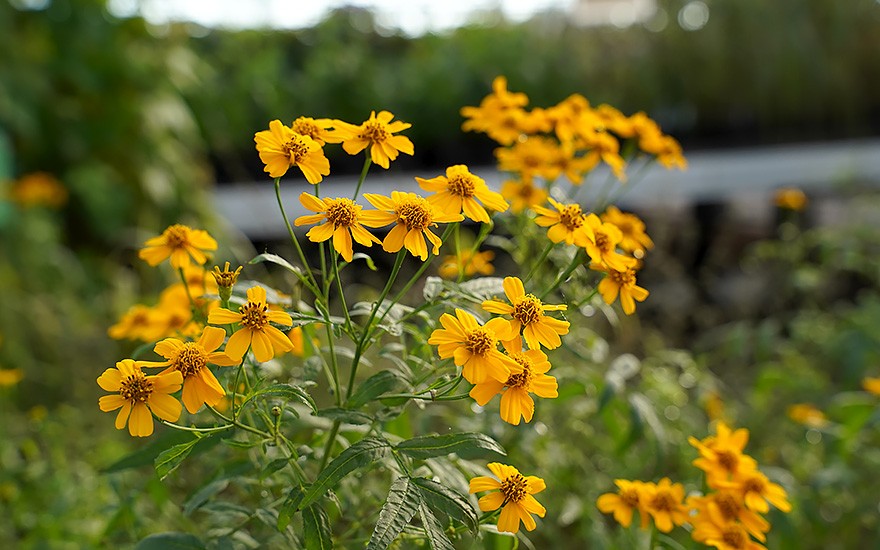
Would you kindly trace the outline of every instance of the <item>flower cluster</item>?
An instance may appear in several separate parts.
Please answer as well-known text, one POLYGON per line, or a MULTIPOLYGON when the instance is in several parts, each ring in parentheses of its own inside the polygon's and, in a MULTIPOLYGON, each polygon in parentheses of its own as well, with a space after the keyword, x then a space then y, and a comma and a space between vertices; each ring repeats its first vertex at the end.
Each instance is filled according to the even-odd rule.
POLYGON ((791 508, 786 492, 781 486, 770 481, 759 469, 756 460, 743 452, 749 437, 748 429, 731 430, 724 422, 718 422, 715 435, 701 440, 692 437, 688 440, 699 452, 699 457, 692 463, 704 472, 706 485, 712 490, 705 495, 693 494, 685 498, 684 487, 665 478, 657 484, 639 481, 617 480, 618 492, 602 494, 596 502, 601 512, 613 514, 615 520, 625 527, 630 526, 634 511, 639 511, 641 528, 646 529, 651 518, 659 532, 669 532, 677 525, 690 525, 692 538, 696 541, 719 550, 760 550, 766 548, 754 539, 763 543, 771 526, 763 515, 768 513, 771 505, 783 512, 789 512, 791 508))

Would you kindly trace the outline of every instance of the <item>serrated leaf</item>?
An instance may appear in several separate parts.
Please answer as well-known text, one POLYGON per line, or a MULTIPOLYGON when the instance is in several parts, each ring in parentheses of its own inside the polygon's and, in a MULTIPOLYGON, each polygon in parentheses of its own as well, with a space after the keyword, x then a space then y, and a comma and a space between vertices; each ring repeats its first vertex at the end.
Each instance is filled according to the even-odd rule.
POLYGON ((211 482, 201 488, 190 496, 184 504, 183 512, 184 516, 188 516, 207 502, 211 497, 224 490, 229 486, 229 479, 219 479, 211 482))
POLYGON ((197 537, 188 533, 172 532, 155 534, 150 535, 138 542, 134 548, 136 550, 204 550, 208 547, 197 537))
POLYGON ((470 502, 465 496, 435 481, 425 478, 414 478, 413 481, 417 486, 423 500, 436 511, 442 512, 451 518, 459 521, 466 526, 476 536, 479 525, 479 519, 477 514, 470 502))
POLYGON ((390 444, 384 439, 373 437, 369 437, 361 440, 347 448, 328 465, 318 476, 314 483, 306 489, 300 507, 309 506, 328 490, 334 486, 344 477, 353 471, 368 464, 375 462, 386 456, 390 449, 390 444))
POLYGON ((177 430, 169 430, 160 434, 156 439, 137 451, 118 460, 101 471, 103 473, 111 473, 149 465, 153 465, 156 458, 159 454, 175 445, 181 444, 189 441, 193 436, 189 433, 177 430))
POLYGON ((433 550, 455 550, 451 541, 425 501, 419 498, 418 509, 419 517, 426 535, 429 547, 433 550))
POLYGON ((258 390, 247 398, 241 405, 241 407, 257 398, 266 397, 280 397, 288 401, 295 400, 309 407, 314 412, 318 411, 315 403, 310 394, 304 388, 289 384, 277 383, 258 390))
POLYGON ((401 442, 396 446, 397 450, 414 458, 422 459, 448 455, 454 453, 463 458, 479 458, 494 455, 506 456, 506 452, 498 443, 488 436, 478 433, 453 433, 455 434, 423 436, 401 442))
POLYGON ((324 409, 317 411, 317 416, 339 421, 345 423, 359 425, 370 424, 374 421, 373 417, 365 413, 359 411, 334 407, 330 408, 324 409))
POLYGON ((327 515, 321 506, 316 503, 302 510, 303 520, 303 535, 306 550, 329 550, 333 548, 329 520, 327 515))
POLYGON ((420 499, 414 485, 408 477, 399 477, 392 485, 385 503, 382 508, 375 528, 370 539, 367 550, 384 550, 394 541, 417 512, 420 499))
POLYGON ((165 479, 170 473, 176 469, 198 444, 205 444, 209 442, 216 445, 217 441, 213 436, 197 436, 189 441, 182 444, 176 445, 160 453, 155 459, 154 464, 157 474, 161 480, 165 479))
POLYGON ((425 281, 423 291, 423 297, 426 302, 430 302, 438 297, 444 286, 444 282, 442 278, 434 276, 428 276, 425 281))
POLYGON ((298 509, 304 495, 304 489, 301 487, 295 487, 290 490, 286 499, 279 507, 278 514, 277 527, 279 531, 283 532, 289 524, 293 516, 298 509))
POLYGON ((389 371, 382 371, 370 377, 358 386, 354 393, 349 399, 347 405, 351 409, 357 409, 381 395, 395 389, 400 383, 399 377, 389 371))

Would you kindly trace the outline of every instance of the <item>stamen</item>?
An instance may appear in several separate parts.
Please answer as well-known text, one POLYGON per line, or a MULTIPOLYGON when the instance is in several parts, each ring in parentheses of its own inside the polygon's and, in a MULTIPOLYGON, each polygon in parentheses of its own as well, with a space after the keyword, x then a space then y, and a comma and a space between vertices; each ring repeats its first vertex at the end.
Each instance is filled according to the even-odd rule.
POLYGON ((582 208, 577 204, 571 204, 564 206, 560 214, 560 218, 561 222, 567 229, 572 230, 576 229, 582 226, 584 222, 582 208))
POLYGON ((199 349, 195 343, 191 342, 187 342, 184 349, 180 351, 173 363, 174 368, 182 373, 184 378, 197 374, 201 369, 207 365, 207 358, 203 351, 199 349))
POLYGON ((240 307, 238 311, 242 315, 241 324, 244 327, 250 328, 255 330, 259 330, 269 324, 267 313, 268 309, 268 305, 261 303, 249 302, 240 307))
POLYGON ((387 140, 390 135, 383 123, 376 121, 372 121, 364 123, 362 132, 358 136, 359 138, 368 140, 374 143, 378 143, 387 140))
POLYGON ((525 325, 538 321, 543 314, 542 302, 532 294, 526 294, 519 302, 514 305, 514 310, 511 314, 514 319, 525 325))
POLYGON ((477 355, 484 355, 496 346, 496 341, 484 328, 476 328, 467 335, 464 347, 471 353, 477 355))
POLYGON ((475 184, 472 177, 468 175, 458 174, 449 179, 448 188, 452 194, 466 198, 474 196, 475 192, 475 184))
POLYGON ((415 230, 422 231, 432 224, 433 212, 431 206, 423 197, 416 197, 414 198, 409 198, 397 206, 396 211, 399 221, 409 230, 415 230))
POLYGON ((343 198, 325 199, 328 204, 326 215, 329 222, 333 223, 335 227, 343 227, 347 228, 357 223, 358 213, 359 208, 351 199, 343 198))
POLYGON ((524 499, 527 494, 527 480, 520 474, 518 473, 508 477, 502 481, 500 491, 504 496, 506 501, 516 503, 524 499))
POLYGON ((125 399, 129 401, 133 404, 140 402, 146 402, 153 390, 153 385, 151 381, 146 380, 145 376, 141 371, 136 371, 121 381, 120 388, 120 395, 125 399))

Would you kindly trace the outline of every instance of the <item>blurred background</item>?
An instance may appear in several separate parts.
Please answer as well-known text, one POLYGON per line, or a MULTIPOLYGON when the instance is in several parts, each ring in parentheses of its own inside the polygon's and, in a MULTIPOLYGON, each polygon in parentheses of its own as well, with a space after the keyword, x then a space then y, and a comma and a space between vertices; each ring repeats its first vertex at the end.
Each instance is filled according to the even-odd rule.
MULTIPOLYGON (((593 358, 601 368, 625 352, 656 369, 640 378, 640 389, 658 403, 660 432, 648 421, 649 440, 680 446, 724 404, 729 419, 754 431, 750 450, 785 471, 798 503, 790 520, 781 518, 778 548, 868 548, 879 543, 880 429, 876 398, 860 386, 864 376, 880 376, 880 6, 878 0, 518 0, 426 2, 383 0, 344 2, 113 0, 0 0, 0 483, 0 543, 5 547, 42 548, 127 545, 156 530, 195 529, 199 517, 181 517, 173 486, 161 483, 146 468, 105 473, 115 459, 140 446, 97 410, 97 375, 137 346, 108 338, 106 330, 131 306, 170 283, 135 257, 142 242, 175 222, 206 228, 222 242, 218 257, 247 261, 256 251, 281 249, 282 235, 247 223, 255 214, 235 209, 242 192, 262 198, 268 216, 275 216, 269 180, 254 149, 253 135, 276 117, 287 123, 301 115, 360 122, 382 108, 411 123, 416 155, 399 159, 388 173, 373 172, 371 181, 410 181, 413 174, 431 177, 453 163, 482 167, 491 183, 494 144, 484 136, 461 131, 460 107, 479 103, 496 75, 506 75, 510 89, 528 94, 531 106, 549 106, 578 91, 595 104, 610 103, 628 115, 643 109, 682 144, 692 170, 652 175, 619 202, 644 218, 657 244, 639 280, 653 293, 635 318, 614 325, 613 349, 593 358), (786 416, 789 405, 811 402, 827 415, 826 424, 810 426, 786 416), (783 186, 806 192, 794 204, 777 193, 783 186)), ((592 499, 616 477, 658 478, 672 471, 638 465, 638 448, 608 438, 625 471, 614 471, 606 457, 556 453, 560 474, 586 470, 598 476, 592 499)), ((587 499, 573 504, 543 536, 550 542, 585 540, 604 520, 587 499)), ((328 150, 335 181, 357 176, 361 160, 328 150)), ((565 429, 607 431, 610 421, 588 419, 565 429)), ((584 383, 584 394, 602 390, 602 368, 595 384, 584 383)), ((663 463, 683 465, 694 457, 683 455, 663 463)), ((291 200, 307 186, 286 188, 291 200)))

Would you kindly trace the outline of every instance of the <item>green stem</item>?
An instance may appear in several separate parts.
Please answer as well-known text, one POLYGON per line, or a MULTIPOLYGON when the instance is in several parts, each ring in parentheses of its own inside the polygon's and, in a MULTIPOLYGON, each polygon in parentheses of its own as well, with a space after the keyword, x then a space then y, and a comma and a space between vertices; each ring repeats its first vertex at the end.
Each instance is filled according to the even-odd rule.
POLYGON ((178 267, 178 273, 179 275, 187 296, 191 306, 192 315, 194 319, 198 317, 198 309, 195 301, 191 293, 182 267, 178 267))
POLYGON ((206 404, 206 406, 214 415, 230 424, 234 425, 236 427, 262 436, 267 439, 273 439, 271 434, 237 421, 224 415, 211 406, 206 404))
POLYGON ((534 275, 546 259, 551 251, 554 247, 556 243, 549 241, 542 252, 542 253, 538 259, 533 265, 529 272, 523 281, 523 283, 528 282, 534 275))
POLYGON ((299 244, 285 211, 280 193, 280 178, 275 178, 275 190, 276 198, 291 240, 304 267, 305 273, 301 280, 316 297, 320 298, 321 295, 318 289, 318 285, 303 251, 299 244))
POLYGON ((319 472, 323 471, 329 461, 330 456, 335 439, 338 433, 341 421, 335 420, 329 433, 328 439, 326 443, 319 468, 319 472))
POLYGON ((345 298, 343 286, 339 275, 338 262, 338 253, 334 250, 332 261, 333 275, 336 281, 340 299, 346 323, 346 328, 349 334, 350 335, 355 334, 353 328, 345 298))
POLYGON ((462 255, 462 250, 460 238, 460 223, 456 223, 454 231, 455 255, 457 268, 458 272, 456 280, 461 281, 464 275, 465 267, 462 263, 466 260, 462 255))
POLYGON ((368 171, 371 164, 371 156, 368 150, 365 155, 365 161, 358 181, 356 187, 352 200, 356 201, 360 191, 362 185, 365 180, 368 171))
POLYGON ((230 429, 236 426, 229 424, 222 426, 217 426, 209 428, 202 428, 182 426, 165 420, 161 420, 161 423, 169 427, 178 430, 199 433, 213 433, 230 429))
POLYGON ((406 250, 402 249, 398 253, 389 278, 379 297, 372 308, 368 319, 363 327, 363 331, 360 339, 357 344, 350 372, 349 381, 346 390, 346 400, 350 397, 352 393, 357 370, 360 362, 360 358, 364 350, 365 342, 367 342, 372 331, 372 323, 375 318, 379 308, 387 296, 391 288, 397 277, 406 254, 406 250))
POLYGON ((584 249, 579 249, 566 269, 559 273, 557 277, 550 287, 543 292, 538 298, 543 299, 561 285, 571 274, 576 269, 585 261, 586 253, 584 249))

